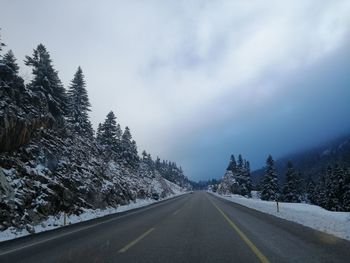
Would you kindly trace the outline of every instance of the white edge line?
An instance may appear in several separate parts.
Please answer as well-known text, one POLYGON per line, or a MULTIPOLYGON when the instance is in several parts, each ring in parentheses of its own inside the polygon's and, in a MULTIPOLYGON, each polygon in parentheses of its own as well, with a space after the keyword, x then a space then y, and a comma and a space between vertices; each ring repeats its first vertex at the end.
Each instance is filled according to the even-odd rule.
MULTIPOLYGON (((149 207, 144 207, 144 209, 140 209, 140 210, 128 213, 108 220, 91 225, 79 228, 80 229, 73 230, 67 233, 62 234, 39 241, 10 250, 0 253, 0 257, 20 250, 38 245, 46 242, 66 236, 88 229, 107 223, 118 220, 127 216, 128 216, 142 212, 146 211, 164 204, 167 202, 161 202, 159 203, 153 203, 153 206, 149 207)), ((176 196, 176 197, 165 200, 163 201, 173 201, 185 195, 179 195, 181 196, 176 196)), ((86 222, 88 221, 84 221, 82 222, 86 222)), ((117 213, 114 214, 118 214, 118 211, 117 213)), ((58 229, 60 228, 55 228, 58 229)))

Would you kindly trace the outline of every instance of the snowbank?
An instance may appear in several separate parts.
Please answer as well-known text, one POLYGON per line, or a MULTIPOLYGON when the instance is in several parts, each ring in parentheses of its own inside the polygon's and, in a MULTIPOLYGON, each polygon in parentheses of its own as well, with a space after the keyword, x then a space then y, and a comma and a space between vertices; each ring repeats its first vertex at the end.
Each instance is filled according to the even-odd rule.
MULTIPOLYGON (((107 215, 119 213, 138 208, 150 205, 155 203, 188 193, 180 190, 184 190, 182 189, 178 186, 173 188, 174 194, 165 198, 159 200, 149 199, 137 199, 133 202, 127 205, 120 206, 116 208, 111 207, 104 209, 95 209, 97 210, 89 209, 84 209, 82 214, 78 215, 70 215, 66 217, 66 224, 72 224, 77 223, 105 216, 107 215)), ((44 221, 38 225, 32 226, 36 233, 51 230, 60 227, 64 225, 64 215, 63 213, 57 216, 50 216, 44 221)), ((31 234, 25 229, 19 230, 13 227, 10 227, 4 231, 0 232, 0 242, 28 235, 31 234)))
POLYGON ((265 201, 258 199, 256 193, 252 193, 253 199, 237 195, 220 195, 213 192, 209 192, 219 197, 250 208, 266 213, 291 221, 298 223, 311 228, 331 234, 344 239, 350 240, 350 212, 334 212, 326 210, 318 206, 314 205, 299 203, 279 203, 279 212, 277 212, 276 206, 276 202, 270 201, 265 201))

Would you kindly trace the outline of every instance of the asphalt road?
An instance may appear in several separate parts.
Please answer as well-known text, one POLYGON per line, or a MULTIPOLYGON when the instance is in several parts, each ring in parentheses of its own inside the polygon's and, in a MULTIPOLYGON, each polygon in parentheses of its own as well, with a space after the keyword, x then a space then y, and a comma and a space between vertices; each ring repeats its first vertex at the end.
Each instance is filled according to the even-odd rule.
POLYGON ((80 224, 73 225, 60 229, 0 243, 0 262, 28 262, 32 263, 49 262, 147 262, 151 263, 162 262, 299 262, 350 262, 350 242, 316 231, 288 221, 264 214, 218 198, 204 192, 196 192, 120 215, 114 215, 80 224))

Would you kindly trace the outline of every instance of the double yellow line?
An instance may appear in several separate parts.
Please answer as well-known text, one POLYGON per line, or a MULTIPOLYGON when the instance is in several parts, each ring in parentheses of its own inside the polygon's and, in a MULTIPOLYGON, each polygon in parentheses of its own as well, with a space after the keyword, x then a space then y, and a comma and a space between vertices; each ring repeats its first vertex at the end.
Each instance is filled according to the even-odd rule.
POLYGON ((237 233, 241 238, 248 246, 252 251, 258 258, 262 263, 269 263, 269 261, 260 251, 248 238, 238 227, 220 208, 211 200, 210 200, 211 202, 214 206, 221 214, 226 220, 229 224, 237 233))

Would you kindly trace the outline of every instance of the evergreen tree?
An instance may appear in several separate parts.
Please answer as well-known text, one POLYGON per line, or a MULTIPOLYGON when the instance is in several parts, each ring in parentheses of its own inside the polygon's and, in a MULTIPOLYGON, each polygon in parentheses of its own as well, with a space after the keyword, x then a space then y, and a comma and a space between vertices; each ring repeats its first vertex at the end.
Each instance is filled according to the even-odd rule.
POLYGON ((136 142, 133 140, 130 131, 131 130, 127 127, 126 127, 122 136, 121 141, 121 157, 124 162, 132 167, 136 167, 139 161, 137 150, 136 142))
POLYGON ((314 192, 312 193, 312 197, 311 201, 315 204, 320 206, 326 208, 328 203, 328 193, 327 186, 328 182, 327 177, 323 174, 322 174, 319 179, 319 180, 314 189, 314 192))
POLYGON ((344 178, 344 186, 343 201, 343 205, 344 211, 350 212, 350 169, 348 169, 345 171, 344 178))
POLYGON ((306 181, 306 191, 307 197, 306 195, 306 200, 314 204, 316 204, 317 195, 315 195, 315 187, 316 187, 315 183, 310 176, 309 176, 306 181))
POLYGON ((229 164, 226 170, 228 171, 232 171, 232 172, 236 170, 237 166, 236 159, 235 161, 235 156, 233 155, 231 155, 229 164))
POLYGON ((158 171, 161 167, 161 161, 159 157, 157 156, 155 163, 155 167, 158 171))
POLYGON ((130 130, 128 127, 129 126, 126 126, 122 136, 122 141, 125 145, 129 144, 128 146, 129 146, 132 138, 130 130))
POLYGON ((26 56, 25 64, 32 67, 32 72, 34 77, 29 86, 34 92, 43 94, 47 98, 49 110, 54 117, 62 116, 66 113, 67 101, 66 93, 64 88, 58 76, 58 72, 53 67, 49 52, 46 49, 44 45, 40 44, 34 51, 32 57, 26 56))
POLYGON ((68 117, 69 122, 73 125, 75 131, 79 134, 81 134, 91 138, 93 137, 93 131, 91 123, 89 120, 88 113, 90 111, 91 105, 89 101, 88 96, 86 89, 86 85, 83 74, 82 70, 79 66, 70 85, 67 93, 68 95, 68 108, 69 112, 68 117))
POLYGON ((269 155, 266 162, 266 168, 264 176, 262 180, 262 184, 261 199, 264 200, 268 200, 273 201, 278 200, 279 189, 278 187, 277 174, 274 165, 274 161, 271 155, 269 155))
MULTIPOLYGON (((1 40, 1 33, 0 35, 0 51, 2 51, 2 49, 5 45, 6 46, 1 40)), ((1 31, 1 27, 0 29, 1 31)), ((0 57, 1 57, 1 56, 0 55, 0 57)))
MULTIPOLYGON (((4 81, 5 82, 1 84, 6 84, 5 86, 13 88, 11 89, 16 89, 18 93, 24 94, 22 93, 26 91, 25 90, 24 80, 18 75, 19 71, 19 67, 16 61, 16 59, 11 49, 2 57, 0 68, 0 81, 4 81)), ((23 102, 17 101, 19 104, 23 105, 23 102)), ((20 96, 14 96, 18 98, 20 96)))
POLYGON ((299 183, 298 177, 296 172, 291 161, 288 161, 287 165, 286 180, 282 190, 282 197, 283 201, 288 202, 297 203, 301 201, 300 199, 301 199, 298 182, 299 183))
MULTIPOLYGON (((148 153, 144 150, 142 153, 142 161, 147 164, 152 168, 155 168, 155 162, 154 162, 150 153, 148 153)), ((136 141, 135 144, 136 146, 136 141)))
POLYGON ((116 122, 116 118, 112 110, 107 115, 105 120, 103 124, 99 125, 99 127, 97 133, 97 141, 107 152, 111 157, 119 157, 120 151, 120 142, 117 137, 119 130, 118 132, 118 127, 116 122))
POLYGON ((247 195, 250 196, 251 196, 251 192, 253 188, 252 184, 250 168, 250 163, 251 162, 247 161, 245 163, 245 173, 246 181, 247 195))
POLYGON ((340 166, 337 164, 333 167, 335 168, 330 167, 328 168, 327 177, 327 200, 328 198, 327 206, 326 208, 333 211, 342 211, 342 200, 344 192, 343 185, 343 171, 340 166))
POLYGON ((19 67, 17 63, 16 64, 16 59, 12 51, 13 50, 9 50, 3 57, 2 62, 13 71, 13 73, 17 75, 19 71, 19 67))
POLYGON ((116 137, 118 141, 120 141, 122 136, 122 132, 120 124, 118 122, 116 129, 116 137))
POLYGON ((243 169, 243 162, 244 162, 241 154, 239 154, 238 157, 238 167, 239 169, 243 169))
POLYGON ((238 166, 237 164, 234 155, 231 155, 230 161, 225 174, 219 186, 218 192, 222 193, 227 193, 229 192, 245 196, 251 196, 252 184, 250 176, 250 167, 249 162, 243 159, 242 155, 239 153, 238 162, 238 166))
POLYGON ((103 124, 99 123, 97 129, 96 134, 96 138, 97 144, 98 142, 101 146, 102 144, 102 140, 101 142, 102 138, 102 134, 103 132, 102 125, 103 124))

